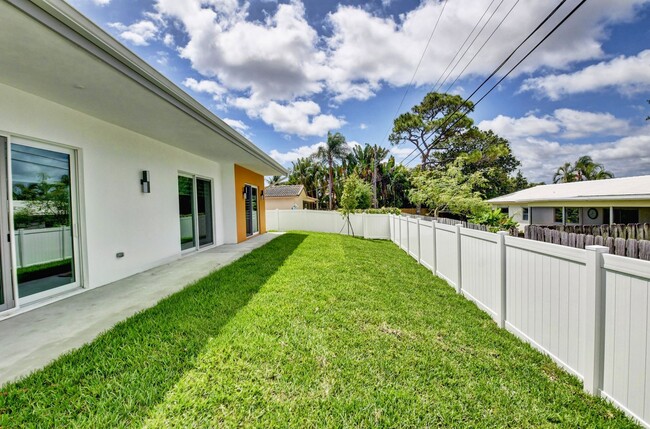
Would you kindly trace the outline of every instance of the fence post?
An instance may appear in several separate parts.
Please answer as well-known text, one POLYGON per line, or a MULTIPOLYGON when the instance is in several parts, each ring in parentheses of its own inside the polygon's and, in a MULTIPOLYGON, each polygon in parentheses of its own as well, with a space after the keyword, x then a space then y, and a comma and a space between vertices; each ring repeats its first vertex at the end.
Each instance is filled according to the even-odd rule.
POLYGON ((408 255, 410 252, 410 221, 408 217, 406 219, 406 251, 408 255))
POLYGON ((281 231, 280 226, 280 214, 279 209, 276 209, 276 225, 277 231, 281 231))
POLYGON ((604 351, 604 328, 605 306, 603 264, 603 254, 608 252, 608 248, 603 246, 586 246, 586 304, 583 322, 586 326, 585 345, 585 357, 584 390, 593 395, 597 395, 602 385, 604 351))
POLYGON ((459 222, 456 226, 456 237, 457 245, 456 249, 457 269, 457 282, 456 289, 459 294, 462 293, 462 263, 461 240, 461 228, 462 226, 459 222))
POLYGON ((418 243, 417 248, 417 256, 416 260, 420 263, 421 263, 421 248, 420 221, 420 217, 416 218, 416 223, 417 243, 418 243))
POLYGON ((402 215, 398 215, 400 216, 397 216, 397 224, 399 231, 399 236, 397 240, 397 247, 402 248, 402 215))
POLYGON ((497 233, 497 271, 499 290, 498 298, 496 303, 497 323, 500 328, 504 328, 506 319, 506 255, 505 237, 509 234, 503 230, 497 233))
POLYGON ((436 221, 432 219, 432 229, 433 237, 432 241, 433 251, 433 257, 432 270, 433 274, 437 276, 437 261, 436 230, 436 221))

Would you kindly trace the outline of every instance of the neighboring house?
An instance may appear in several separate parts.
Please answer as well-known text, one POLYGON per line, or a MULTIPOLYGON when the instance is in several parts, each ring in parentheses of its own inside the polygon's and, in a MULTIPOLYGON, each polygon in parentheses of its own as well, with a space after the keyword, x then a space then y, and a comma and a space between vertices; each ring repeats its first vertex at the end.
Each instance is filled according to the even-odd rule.
POLYGON ((520 224, 520 229, 529 224, 542 225, 565 224, 582 224, 586 225, 605 224, 650 223, 650 175, 622 178, 543 185, 537 186, 493 199, 487 201, 493 206, 502 208, 520 224))
POLYGON ((317 198, 309 197, 306 193, 303 185, 277 185, 267 187, 264 191, 264 198, 267 210, 281 209, 316 209, 317 198))
POLYGON ((0 318, 36 301, 60 299, 65 293, 98 287, 165 263, 189 253, 227 243, 236 243, 265 231, 264 175, 286 175, 285 169, 190 96, 62 0, 13 0, 0 3, 0 214, 1 259, 0 318))

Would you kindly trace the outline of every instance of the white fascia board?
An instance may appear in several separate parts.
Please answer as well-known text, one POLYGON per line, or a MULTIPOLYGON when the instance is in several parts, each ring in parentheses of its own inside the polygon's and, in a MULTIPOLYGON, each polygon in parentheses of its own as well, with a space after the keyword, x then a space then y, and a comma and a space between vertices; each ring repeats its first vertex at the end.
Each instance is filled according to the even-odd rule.
POLYGON ((7 2, 84 50, 138 83, 224 138, 273 169, 280 175, 288 174, 288 170, 236 131, 160 73, 70 5, 60 0, 6 0, 7 2))

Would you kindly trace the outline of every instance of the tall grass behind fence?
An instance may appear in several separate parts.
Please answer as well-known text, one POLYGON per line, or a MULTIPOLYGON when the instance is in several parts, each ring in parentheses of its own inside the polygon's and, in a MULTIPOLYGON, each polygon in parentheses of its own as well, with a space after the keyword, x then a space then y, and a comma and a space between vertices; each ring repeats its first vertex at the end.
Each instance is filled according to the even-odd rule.
POLYGON ((650 261, 650 224, 630 224, 625 225, 573 226, 557 226, 553 227, 530 225, 525 227, 524 237, 528 239, 583 249, 587 246, 598 245, 607 247, 611 254, 650 261))
MULTIPOLYGON (((497 324, 548 355, 561 366, 584 382, 584 389, 591 394, 605 397, 646 427, 650 429, 650 262, 608 254, 609 247, 592 245, 576 248, 510 236, 506 232, 492 233, 410 216, 386 215, 374 218, 366 216, 365 222, 388 234, 388 238, 413 258, 436 275, 447 280, 450 286, 490 315, 497 324)), ((300 229, 311 231, 323 231, 323 219, 336 220, 330 215, 313 215, 318 212, 301 211, 289 217, 300 220, 300 229)), ((291 219, 276 211, 276 219, 289 225, 291 219)), ((267 211, 267 219, 273 216, 273 211, 267 211)))

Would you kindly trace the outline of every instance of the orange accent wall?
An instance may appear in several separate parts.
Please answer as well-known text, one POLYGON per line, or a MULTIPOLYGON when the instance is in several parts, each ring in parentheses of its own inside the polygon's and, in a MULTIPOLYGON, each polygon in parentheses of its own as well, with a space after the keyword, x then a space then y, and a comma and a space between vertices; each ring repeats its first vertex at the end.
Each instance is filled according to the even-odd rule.
MULTIPOLYGON (((264 176, 235 164, 234 166, 236 211, 237 221, 237 242, 241 242, 247 240, 246 233, 245 201, 243 197, 243 189, 246 184, 256 186, 260 195, 264 187, 264 176)), ((265 201, 259 194, 258 199, 260 235, 266 232, 265 213, 265 201)))

